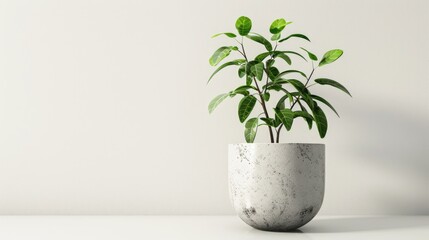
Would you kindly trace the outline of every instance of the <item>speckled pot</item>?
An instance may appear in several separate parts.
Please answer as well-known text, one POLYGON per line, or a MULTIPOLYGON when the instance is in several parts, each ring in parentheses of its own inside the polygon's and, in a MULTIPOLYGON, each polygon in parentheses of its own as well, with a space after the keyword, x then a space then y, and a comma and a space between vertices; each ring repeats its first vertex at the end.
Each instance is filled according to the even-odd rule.
POLYGON ((298 228, 309 222, 318 212, 322 204, 324 193, 325 155, 325 144, 277 144, 229 144, 229 185, 230 197, 235 210, 241 219, 249 225, 257 229, 271 231, 290 231, 298 228))

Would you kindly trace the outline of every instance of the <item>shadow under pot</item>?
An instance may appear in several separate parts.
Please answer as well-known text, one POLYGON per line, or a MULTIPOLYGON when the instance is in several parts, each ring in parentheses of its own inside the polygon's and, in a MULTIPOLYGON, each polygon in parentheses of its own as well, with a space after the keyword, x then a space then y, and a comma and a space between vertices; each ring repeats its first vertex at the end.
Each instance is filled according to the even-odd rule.
POLYGON ((323 203, 325 175, 325 144, 288 144, 284 143, 250 144, 229 144, 229 158, 228 168, 230 197, 234 208, 239 217, 247 224, 259 230, 274 231, 292 231, 304 225, 314 218, 323 203))

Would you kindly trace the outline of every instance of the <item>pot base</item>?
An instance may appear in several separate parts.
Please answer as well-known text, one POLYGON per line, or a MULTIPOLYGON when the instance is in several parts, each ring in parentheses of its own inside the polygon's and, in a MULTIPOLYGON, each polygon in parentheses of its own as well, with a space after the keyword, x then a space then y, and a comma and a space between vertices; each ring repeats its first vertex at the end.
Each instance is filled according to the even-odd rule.
POLYGON ((314 218, 322 204, 324 192, 324 145, 320 144, 231 144, 229 148, 229 185, 230 195, 234 208, 241 219, 249 225, 257 229, 267 231, 293 231, 304 225, 314 218))

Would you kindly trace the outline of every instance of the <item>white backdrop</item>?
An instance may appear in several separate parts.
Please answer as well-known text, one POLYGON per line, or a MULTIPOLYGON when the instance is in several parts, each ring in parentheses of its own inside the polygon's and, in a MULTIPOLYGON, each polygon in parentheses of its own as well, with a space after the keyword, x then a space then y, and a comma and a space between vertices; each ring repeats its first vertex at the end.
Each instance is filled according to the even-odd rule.
MULTIPOLYGON (((243 128, 236 116, 238 98, 226 101, 209 117, 206 107, 211 98, 238 85, 235 72, 231 69, 219 74, 208 87, 205 82, 214 69, 208 65, 208 58, 218 46, 234 43, 225 38, 209 39, 215 33, 234 30, 235 19, 242 14, 253 19, 255 31, 266 34, 273 19, 283 17, 295 23, 286 27, 289 33, 302 32, 311 38, 312 43, 290 40, 290 48, 303 46, 320 55, 333 48, 342 48, 346 52, 339 61, 320 69, 315 77, 330 77, 343 83, 353 93, 353 98, 328 87, 321 87, 313 90, 331 101, 340 113, 340 119, 326 109, 330 124, 327 137, 321 141, 314 128, 310 133, 304 123, 298 123, 291 132, 283 132, 283 142, 321 142, 327 145, 327 165, 326 194, 321 214, 429 214, 429 188, 429 99, 428 56, 429 50, 428 1, 391 0, 327 1, 234 1, 226 0, 210 1, 188 0, 133 1, 129 0, 11 1, 0 0, 0 214, 231 214, 232 210, 229 203, 227 185, 227 143, 243 142, 243 128)), ((262 49, 259 45, 248 43, 250 55, 262 49)), ((260 130, 257 142, 267 141, 267 130, 260 130)), ((297 65, 308 73, 309 65, 297 65)))

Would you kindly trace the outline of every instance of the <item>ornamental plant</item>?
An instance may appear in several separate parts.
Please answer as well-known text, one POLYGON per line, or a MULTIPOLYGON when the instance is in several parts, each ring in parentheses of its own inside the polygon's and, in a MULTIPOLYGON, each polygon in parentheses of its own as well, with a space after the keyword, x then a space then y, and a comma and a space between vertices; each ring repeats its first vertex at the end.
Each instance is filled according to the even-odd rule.
POLYGON ((312 78, 317 68, 334 62, 342 56, 343 51, 339 49, 334 49, 326 52, 320 59, 313 53, 302 47, 299 51, 280 50, 281 44, 294 38, 311 42, 307 36, 297 33, 288 35, 282 38, 282 32, 286 26, 292 23, 282 19, 277 19, 270 25, 271 41, 259 34, 251 31, 252 27, 252 20, 245 16, 240 16, 234 24, 239 35, 230 32, 226 32, 213 35, 212 37, 225 36, 234 40, 237 44, 229 46, 223 46, 216 50, 209 60, 210 65, 216 66, 229 56, 232 51, 241 58, 224 63, 217 68, 210 77, 208 82, 221 70, 229 66, 234 66, 238 68, 238 77, 242 79, 242 84, 233 90, 216 96, 209 104, 208 109, 210 114, 224 100, 229 97, 241 96, 238 108, 238 117, 240 122, 245 124, 244 134, 246 142, 253 143, 259 127, 264 126, 268 127, 271 143, 279 143, 282 128, 291 129, 296 118, 303 118, 307 123, 310 130, 314 123, 316 124, 320 137, 324 138, 327 132, 328 124, 326 116, 320 105, 322 104, 328 107, 338 116, 337 112, 329 102, 320 96, 309 91, 311 87, 319 85, 328 85, 336 88, 351 96, 350 92, 341 84, 329 78, 312 78), (282 69, 278 63, 283 62, 282 66, 292 66, 292 56, 311 63, 312 69, 308 74, 290 67, 282 69), (261 44, 265 47, 266 51, 264 51, 253 58, 246 54, 244 40, 261 44), (261 112, 253 110, 258 102, 261 108, 261 112), (279 95, 275 102, 272 93, 279 95), (271 101, 272 108, 267 107, 271 101))

